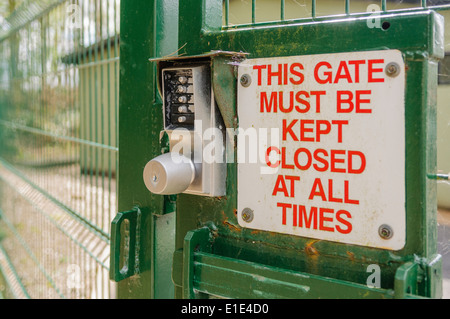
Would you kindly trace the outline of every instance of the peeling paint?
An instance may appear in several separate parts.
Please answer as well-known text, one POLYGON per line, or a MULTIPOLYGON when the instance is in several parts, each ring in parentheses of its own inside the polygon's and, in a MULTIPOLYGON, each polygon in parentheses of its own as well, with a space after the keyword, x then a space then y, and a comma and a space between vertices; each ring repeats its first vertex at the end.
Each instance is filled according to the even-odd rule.
POLYGON ((241 228, 233 224, 228 221, 228 218, 226 218, 223 222, 223 224, 229 228, 229 229, 239 232, 243 231, 241 229, 241 228))
POLYGON ((305 246, 305 250, 307 254, 313 256, 317 256, 319 255, 319 251, 312 245, 319 241, 311 241, 305 246))

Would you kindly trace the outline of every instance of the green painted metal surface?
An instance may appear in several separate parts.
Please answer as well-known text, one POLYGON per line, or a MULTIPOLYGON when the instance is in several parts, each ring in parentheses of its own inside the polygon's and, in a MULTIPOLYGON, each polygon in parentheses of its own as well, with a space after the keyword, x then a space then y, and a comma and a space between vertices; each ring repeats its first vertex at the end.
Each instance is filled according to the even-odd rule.
MULTIPOLYGON (((121 6, 121 65, 119 119, 119 182, 118 199, 119 211, 128 211, 137 205, 142 211, 140 228, 141 235, 138 244, 140 248, 140 269, 136 270, 134 275, 118 283, 118 298, 171 298, 175 294, 170 272, 172 256, 175 247, 173 235, 175 216, 170 198, 154 195, 148 192, 142 180, 142 174, 145 163, 165 150, 160 141, 160 131, 162 127, 162 103, 156 86, 156 66, 148 59, 171 54, 177 50, 177 29, 178 1, 149 1, 144 3, 136 1, 122 1, 121 6)), ((116 249, 113 253, 121 252, 116 249)))
MULTIPOLYGON (((279 20, 259 23, 256 1, 250 1, 249 24, 231 25, 233 5, 231 0, 188 0, 121 1, 119 18, 118 1, 78 0, 72 12, 66 12, 65 0, 47 0, 40 3, 27 2, 7 20, 12 28, 2 28, 0 36, 0 269, 9 290, 0 297, 33 298, 207 298, 211 296, 234 298, 403 298, 438 297, 442 296, 441 259, 436 248, 436 102, 437 61, 443 56, 443 26, 441 17, 421 2, 421 7, 411 10, 387 11, 387 0, 381 1, 383 29, 367 27, 370 13, 351 14, 351 1, 343 1, 343 15, 331 17, 318 17, 321 3, 311 0, 310 18, 287 20, 289 1, 279 0, 279 20), (163 123, 155 62, 148 60, 170 56, 197 57, 216 50, 245 53, 251 58, 361 51, 398 48, 407 64, 406 113, 406 174, 407 244, 403 250, 393 251, 341 244, 241 228, 237 221, 237 164, 227 164, 227 195, 215 198, 186 195, 159 196, 149 193, 142 181, 142 171, 148 160, 168 151, 167 136, 160 136, 163 123), (377 264, 381 270, 381 288, 367 288, 368 265, 377 264), (82 17, 80 27, 71 28, 71 19, 65 19, 79 9, 82 17)), ((239 56, 217 55, 211 58, 213 87, 226 127, 238 128, 235 74, 239 56)))
MULTIPOLYGON (((225 30, 218 28, 219 21, 205 21, 200 18, 209 14, 208 5, 200 1, 193 3, 180 3, 180 23, 188 27, 180 29, 179 42, 185 55, 193 55, 212 50, 242 51, 249 53, 251 58, 356 51, 385 48, 402 50, 407 64, 406 115, 406 150, 407 244, 401 251, 395 252, 287 236, 264 232, 257 232, 240 228, 236 220, 236 167, 229 163, 227 196, 223 198, 198 198, 186 195, 179 195, 177 217, 177 248, 183 248, 181 243, 188 231, 209 223, 214 223, 216 237, 213 247, 214 254, 312 274, 346 281, 356 284, 365 284, 367 277, 366 269, 369 264, 376 263, 382 268, 382 287, 392 289, 397 268, 417 255, 432 258, 436 255, 436 227, 435 184, 427 180, 426 173, 435 170, 435 113, 436 59, 443 57, 441 18, 433 12, 417 12, 381 15, 381 19, 390 23, 388 30, 370 29, 364 16, 346 21, 312 21, 308 23, 269 24, 225 30), (197 30, 197 37, 191 35, 197 30)), ((429 278, 432 282, 441 278, 429 278)), ((174 267, 174 272, 181 270, 174 267)))
MULTIPOLYGON (((324 241, 241 228, 237 221, 237 165, 232 163, 227 164, 227 196, 213 198, 182 194, 176 196, 176 212, 172 220, 175 228, 174 238, 167 238, 174 246, 172 276, 175 287, 174 298, 195 298, 213 296, 236 298, 284 297, 307 298, 333 297, 346 298, 401 298, 440 297, 442 293, 440 273, 441 260, 436 248, 436 185, 427 175, 436 173, 436 123, 435 98, 438 60, 443 57, 443 18, 433 11, 423 10, 381 13, 380 18, 385 23, 383 29, 367 28, 368 14, 357 14, 350 17, 305 19, 262 23, 233 27, 222 25, 222 1, 216 0, 179 1, 178 22, 178 46, 171 52, 186 57, 193 57, 217 50, 248 53, 251 58, 393 49, 401 50, 407 67, 405 128, 406 134, 406 245, 402 250, 394 251, 324 241), (367 288, 368 265, 377 264, 381 270, 381 288, 367 288)), ((138 10, 138 4, 122 3, 121 82, 120 125, 120 166, 119 211, 126 211, 136 205, 149 211, 142 216, 141 248, 147 253, 141 262, 150 264, 150 270, 119 282, 119 297, 158 297, 162 282, 156 280, 157 272, 154 259, 159 247, 154 238, 159 231, 154 219, 164 215, 166 197, 149 194, 141 181, 142 171, 146 162, 162 152, 159 134, 162 128, 161 102, 156 89, 156 67, 147 58, 164 56, 156 48, 162 34, 155 31, 165 29, 165 22, 158 19, 162 13, 161 3, 157 1, 146 11, 138 10)), ((218 103, 227 127, 234 127, 238 124, 235 104, 236 86, 227 67, 230 63, 213 59, 213 83, 218 95, 218 103)))
MULTIPOLYGON (((241 228, 237 221, 237 165, 232 163, 227 164, 227 196, 213 198, 182 194, 171 197, 171 210, 176 209, 173 219, 174 235, 166 236, 164 244, 174 244, 172 276, 175 287, 174 298, 204 298, 210 296, 233 298, 400 298, 440 297, 442 293, 440 270, 441 259, 436 247, 436 184, 426 175, 436 171, 435 131, 436 127, 435 101, 437 62, 443 55, 443 19, 433 11, 422 10, 381 14, 382 22, 388 22, 383 29, 367 28, 368 14, 355 15, 347 19, 318 18, 222 27, 222 1, 216 0, 179 1, 178 47, 173 48, 174 56, 193 57, 217 50, 248 53, 250 58, 392 49, 401 50, 407 66, 405 131, 406 135, 406 188, 407 232, 406 245, 400 252, 310 239, 241 228), (381 288, 367 287, 368 265, 377 264, 381 270, 381 288)), ((155 240, 159 227, 155 221, 166 212, 167 197, 149 194, 140 181, 143 167, 148 160, 167 150, 159 140, 162 124, 161 101, 156 89, 155 65, 143 58, 163 57, 156 47, 165 31, 162 3, 157 1, 147 12, 138 11, 138 4, 122 3, 122 63, 120 123, 121 182, 119 196, 119 209, 125 211, 134 205, 150 210, 143 215, 142 228, 146 239, 142 239, 141 246, 148 254, 142 261, 150 264, 150 271, 135 275, 119 283, 119 296, 125 298, 157 297, 166 282, 156 278, 158 270, 153 259, 161 244, 155 240), (135 12, 133 21, 129 20, 131 12, 135 12)), ((218 104, 227 127, 236 127, 238 123, 236 108, 236 80, 231 66, 235 62, 226 57, 212 58, 213 71, 212 78, 218 104)), ((224 7, 227 23, 229 6, 227 0, 224 7)))
POLYGON ((177 262, 181 262, 178 258, 183 258, 183 283, 175 281, 178 285, 183 286, 183 298, 199 298, 210 295, 228 298, 249 299, 269 298, 274 299, 322 298, 326 299, 359 298, 368 298, 372 299, 379 298, 387 299, 396 298, 415 298, 416 286, 418 264, 410 262, 399 268, 396 274, 396 286, 392 289, 385 289, 370 287, 364 284, 359 284, 282 268, 234 258, 220 256, 212 253, 213 238, 209 229, 205 227, 188 233, 185 238, 185 242, 182 253, 180 252, 176 258, 177 262))

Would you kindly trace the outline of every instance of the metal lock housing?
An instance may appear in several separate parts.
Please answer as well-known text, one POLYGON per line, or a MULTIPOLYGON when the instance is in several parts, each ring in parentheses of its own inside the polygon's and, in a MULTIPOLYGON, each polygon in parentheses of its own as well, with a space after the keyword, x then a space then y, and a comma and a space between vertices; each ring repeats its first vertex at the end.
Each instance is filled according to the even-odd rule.
POLYGON ((225 160, 225 131, 224 124, 214 98, 211 82, 211 69, 208 63, 193 63, 178 67, 165 67, 160 72, 160 81, 163 106, 164 130, 161 135, 167 133, 169 140, 170 152, 159 156, 148 162, 145 167, 143 176, 146 187, 152 192, 158 194, 173 194, 184 193, 209 196, 225 196, 226 165, 225 160), (215 143, 215 152, 214 157, 205 159, 204 154, 205 147, 210 143, 215 143), (214 141, 205 138, 205 132, 208 136, 211 131, 216 132, 214 141))

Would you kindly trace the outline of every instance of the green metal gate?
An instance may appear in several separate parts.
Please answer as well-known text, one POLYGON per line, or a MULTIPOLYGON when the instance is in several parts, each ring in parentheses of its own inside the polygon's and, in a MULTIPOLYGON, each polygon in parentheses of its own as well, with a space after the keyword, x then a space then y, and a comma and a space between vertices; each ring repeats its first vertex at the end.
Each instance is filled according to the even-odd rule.
MULTIPOLYGON (((203 298, 214 297, 237 298, 377 298, 442 297, 441 258, 437 251, 436 194, 435 178, 441 178, 436 169, 435 97, 438 60, 444 57, 443 36, 443 21, 436 11, 446 12, 446 5, 432 7, 424 1, 403 6, 389 1, 373 2, 341 1, 340 13, 318 1, 247 1, 194 0, 177 2, 155 1, 143 11, 141 4, 130 2, 122 3, 121 53, 120 150, 119 214, 113 222, 111 278, 118 281, 118 298, 203 298), (237 128, 237 86, 248 84, 248 79, 238 79, 236 66, 245 59, 321 54, 375 50, 393 49, 400 50, 407 66, 405 123, 406 245, 400 250, 381 249, 254 230, 240 226, 238 220, 247 213, 238 211, 238 164, 228 162, 226 170, 226 196, 211 197, 186 194, 172 195, 158 195, 148 192, 142 180, 142 173, 148 161, 167 151, 169 146, 161 132, 164 128, 162 92, 162 68, 190 67, 201 62, 211 66, 211 79, 217 104, 226 128, 237 128), (379 265, 382 275, 380 287, 375 288, 367 286, 368 270, 372 264, 379 265), (368 27, 375 14, 380 23, 379 27, 368 27), (264 5, 270 6, 262 19, 257 13, 264 5), (379 10, 368 10, 370 4, 376 4, 379 10)), ((389 230, 383 230, 379 235, 389 238, 389 230)), ((159 177, 153 174, 152 178, 155 183, 159 177)))
POLYGON ((444 57, 442 19, 437 13, 447 14, 445 1, 234 0, 165 0, 143 1, 95 0, 24 0, 14 12, 0 23, 0 297, 19 298, 376 298, 442 297, 441 256, 437 252, 436 179, 445 178, 436 165, 436 110, 437 62, 444 57), (406 245, 397 251, 250 229, 238 224, 245 211, 238 211, 238 163, 226 164, 226 191, 224 196, 158 195, 148 192, 142 179, 146 162, 169 151, 168 137, 160 133, 164 128, 161 91, 161 68, 200 64, 209 66, 216 100, 226 128, 236 129, 238 124, 237 85, 244 85, 236 75, 239 64, 246 59, 341 53, 399 49, 406 64, 405 151, 406 245), (368 268, 375 264, 381 269, 381 285, 375 288, 367 286, 368 268))
POLYGON ((90 0, 68 1, 21 1, 16 10, 2 21, 0 37, 0 218, 0 268, 2 275, 0 294, 6 298, 111 298, 116 292, 108 279, 109 263, 110 222, 117 211, 116 189, 117 161, 117 125, 119 62, 119 1, 90 0))

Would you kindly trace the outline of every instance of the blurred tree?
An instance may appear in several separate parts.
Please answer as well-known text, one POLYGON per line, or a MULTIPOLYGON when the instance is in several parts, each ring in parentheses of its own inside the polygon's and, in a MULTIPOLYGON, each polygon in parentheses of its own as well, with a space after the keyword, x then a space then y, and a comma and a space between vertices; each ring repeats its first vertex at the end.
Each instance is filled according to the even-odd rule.
POLYGON ((21 3, 25 1, 26 0, 9 0, 7 1, 1 1, 0 4, 0 15, 4 18, 6 19, 21 3))

